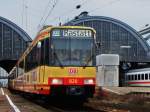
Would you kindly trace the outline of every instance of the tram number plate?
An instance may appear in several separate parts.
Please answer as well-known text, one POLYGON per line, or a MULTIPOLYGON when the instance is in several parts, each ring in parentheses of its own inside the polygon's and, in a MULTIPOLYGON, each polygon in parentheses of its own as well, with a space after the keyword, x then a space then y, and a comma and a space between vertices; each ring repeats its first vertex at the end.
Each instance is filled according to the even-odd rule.
POLYGON ((78 80, 76 79, 69 79, 68 82, 70 84, 77 84, 78 82, 78 80))

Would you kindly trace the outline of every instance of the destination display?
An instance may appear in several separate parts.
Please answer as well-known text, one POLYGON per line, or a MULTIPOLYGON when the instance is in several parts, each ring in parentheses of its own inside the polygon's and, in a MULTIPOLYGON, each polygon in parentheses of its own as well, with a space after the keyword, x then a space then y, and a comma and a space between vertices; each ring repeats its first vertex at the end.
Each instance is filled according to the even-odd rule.
POLYGON ((70 29, 68 30, 63 30, 63 36, 66 37, 91 37, 92 36, 91 31, 92 30, 74 30, 70 29))
POLYGON ((58 30, 53 30, 52 35, 52 36, 61 37, 92 37, 92 31, 90 30, 74 29, 56 29, 58 30))

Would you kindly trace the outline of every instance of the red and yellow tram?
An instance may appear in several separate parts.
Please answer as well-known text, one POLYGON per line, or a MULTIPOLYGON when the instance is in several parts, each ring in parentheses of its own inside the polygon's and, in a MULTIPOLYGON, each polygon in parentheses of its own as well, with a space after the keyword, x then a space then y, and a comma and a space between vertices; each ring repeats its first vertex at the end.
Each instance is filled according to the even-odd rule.
POLYGON ((33 94, 48 95, 56 95, 82 96, 89 97, 93 95, 95 90, 95 79, 96 75, 95 58, 95 30, 91 28, 87 27, 77 26, 64 26, 54 27, 50 26, 41 30, 31 44, 23 54, 18 61, 16 65, 9 74, 9 88, 15 90, 33 94))

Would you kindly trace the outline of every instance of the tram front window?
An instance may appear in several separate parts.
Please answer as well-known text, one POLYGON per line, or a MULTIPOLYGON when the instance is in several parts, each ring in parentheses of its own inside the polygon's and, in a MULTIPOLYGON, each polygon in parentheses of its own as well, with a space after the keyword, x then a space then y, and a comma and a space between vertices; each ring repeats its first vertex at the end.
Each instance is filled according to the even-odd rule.
POLYGON ((56 66, 60 66, 60 64, 63 66, 82 66, 86 65, 87 66, 91 66, 93 65, 93 61, 92 60, 94 51, 93 50, 93 39, 92 37, 88 38, 84 39, 86 38, 72 38, 68 37, 66 38, 52 38, 52 43, 51 43, 53 47, 52 49, 54 53, 55 51, 56 56, 54 57, 55 59, 55 64, 56 66))

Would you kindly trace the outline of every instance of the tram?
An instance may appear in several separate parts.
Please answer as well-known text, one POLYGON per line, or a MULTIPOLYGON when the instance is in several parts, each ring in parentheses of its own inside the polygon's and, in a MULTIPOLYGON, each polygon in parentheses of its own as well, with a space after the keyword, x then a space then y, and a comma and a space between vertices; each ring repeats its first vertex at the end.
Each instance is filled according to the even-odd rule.
POLYGON ((86 98, 92 97, 95 91, 95 79, 96 75, 95 58, 95 37, 96 33, 93 28, 78 26, 60 26, 56 27, 50 26, 49 27, 42 29, 38 34, 31 44, 23 54, 18 61, 14 68, 10 71, 9 76, 9 87, 10 89, 32 94, 56 96, 60 95, 71 96, 82 96, 86 98))

